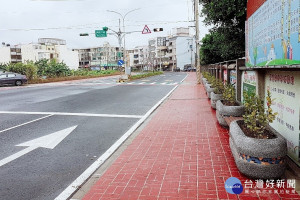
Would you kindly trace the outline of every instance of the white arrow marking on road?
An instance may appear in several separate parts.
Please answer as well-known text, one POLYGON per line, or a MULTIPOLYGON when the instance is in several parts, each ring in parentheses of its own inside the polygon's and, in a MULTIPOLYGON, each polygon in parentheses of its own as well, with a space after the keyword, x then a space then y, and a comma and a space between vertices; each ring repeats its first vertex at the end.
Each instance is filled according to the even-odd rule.
POLYGON ((0 167, 24 155, 36 149, 41 147, 44 148, 53 149, 66 137, 77 127, 77 125, 72 127, 71 127, 54 133, 31 140, 20 144, 15 146, 21 146, 28 147, 8 157, 1 160, 0 161, 0 167))

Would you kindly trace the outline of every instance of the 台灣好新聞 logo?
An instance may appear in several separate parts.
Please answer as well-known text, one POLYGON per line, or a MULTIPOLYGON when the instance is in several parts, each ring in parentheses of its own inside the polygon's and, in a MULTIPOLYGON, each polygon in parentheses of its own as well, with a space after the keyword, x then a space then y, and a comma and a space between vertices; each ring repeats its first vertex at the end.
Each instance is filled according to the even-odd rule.
POLYGON ((232 177, 230 178, 228 178, 225 183, 225 188, 228 193, 233 194, 241 194, 243 191, 243 187, 240 180, 238 178, 232 177))

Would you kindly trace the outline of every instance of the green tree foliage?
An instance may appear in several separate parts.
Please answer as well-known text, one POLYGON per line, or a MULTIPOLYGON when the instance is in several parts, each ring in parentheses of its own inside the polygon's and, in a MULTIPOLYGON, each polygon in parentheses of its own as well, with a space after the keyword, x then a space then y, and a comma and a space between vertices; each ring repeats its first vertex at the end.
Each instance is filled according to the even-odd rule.
POLYGON ((201 47, 200 51, 201 59, 201 64, 209 64, 216 63, 222 61, 234 59, 241 57, 244 57, 245 41, 245 31, 246 9, 247 0, 224 0, 220 1, 216 0, 200 0, 200 4, 202 4, 202 14, 206 17, 204 21, 206 25, 212 25, 214 26, 207 35, 203 38, 201 47))

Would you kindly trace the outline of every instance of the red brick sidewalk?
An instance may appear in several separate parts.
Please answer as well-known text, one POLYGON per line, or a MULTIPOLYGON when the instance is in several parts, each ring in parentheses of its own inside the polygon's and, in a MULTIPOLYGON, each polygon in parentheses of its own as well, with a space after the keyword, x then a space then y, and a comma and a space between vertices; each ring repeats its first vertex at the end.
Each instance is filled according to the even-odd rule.
MULTIPOLYGON (((86 195, 83 200, 114 199, 127 199, 131 200, 140 199, 181 199, 272 199, 289 198, 300 199, 298 195, 294 194, 275 194, 274 190, 266 190, 266 193, 257 194, 257 190, 248 190, 249 194, 233 195, 226 192, 224 185, 225 181, 231 177, 236 177, 240 179, 242 184, 248 179, 240 174, 236 166, 229 147, 229 136, 227 130, 218 125, 215 115, 215 111, 212 110, 202 85, 196 85, 196 77, 195 73, 190 73, 187 79, 174 92, 171 96, 158 110, 156 114, 131 144, 112 165, 86 195)), ((252 180, 254 184, 256 180, 252 180)))

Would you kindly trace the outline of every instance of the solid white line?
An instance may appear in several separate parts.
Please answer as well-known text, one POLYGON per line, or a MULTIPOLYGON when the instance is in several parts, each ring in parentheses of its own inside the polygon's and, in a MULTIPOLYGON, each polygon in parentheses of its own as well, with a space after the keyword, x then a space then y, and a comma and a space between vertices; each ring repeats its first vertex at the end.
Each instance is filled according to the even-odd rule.
POLYGON ((145 84, 145 82, 140 82, 142 83, 137 83, 139 84, 142 85, 140 84, 145 84))
POLYGON ((149 84, 151 84, 152 85, 157 83, 155 82, 153 82, 149 84))
MULTIPOLYGON (((11 130, 18 127, 32 123, 43 119, 47 118, 54 115, 51 114, 46 116, 30 121, 19 125, 9 128, 5 129, 6 130, 1 130, 0 133, 10 130, 11 130)), ((12 113, 4 113, 7 114, 14 114, 12 113)))
POLYGON ((168 83, 165 82, 163 83, 160 84, 162 85, 166 85, 168 83))
POLYGON ((99 117, 116 118, 135 118, 139 119, 143 117, 142 115, 126 115, 108 114, 101 114, 83 113, 71 113, 53 112, 32 112, 14 111, 0 111, 0 114, 16 114, 33 115, 50 115, 67 116, 78 116, 95 117, 99 117))
POLYGON ((139 121, 135 124, 117 141, 100 157, 88 168, 70 185, 57 197, 56 196, 55 200, 65 200, 69 198, 92 174, 113 154, 122 144, 145 120, 150 116, 153 111, 157 109, 157 107, 179 86, 177 85, 164 97, 146 113, 139 121))

